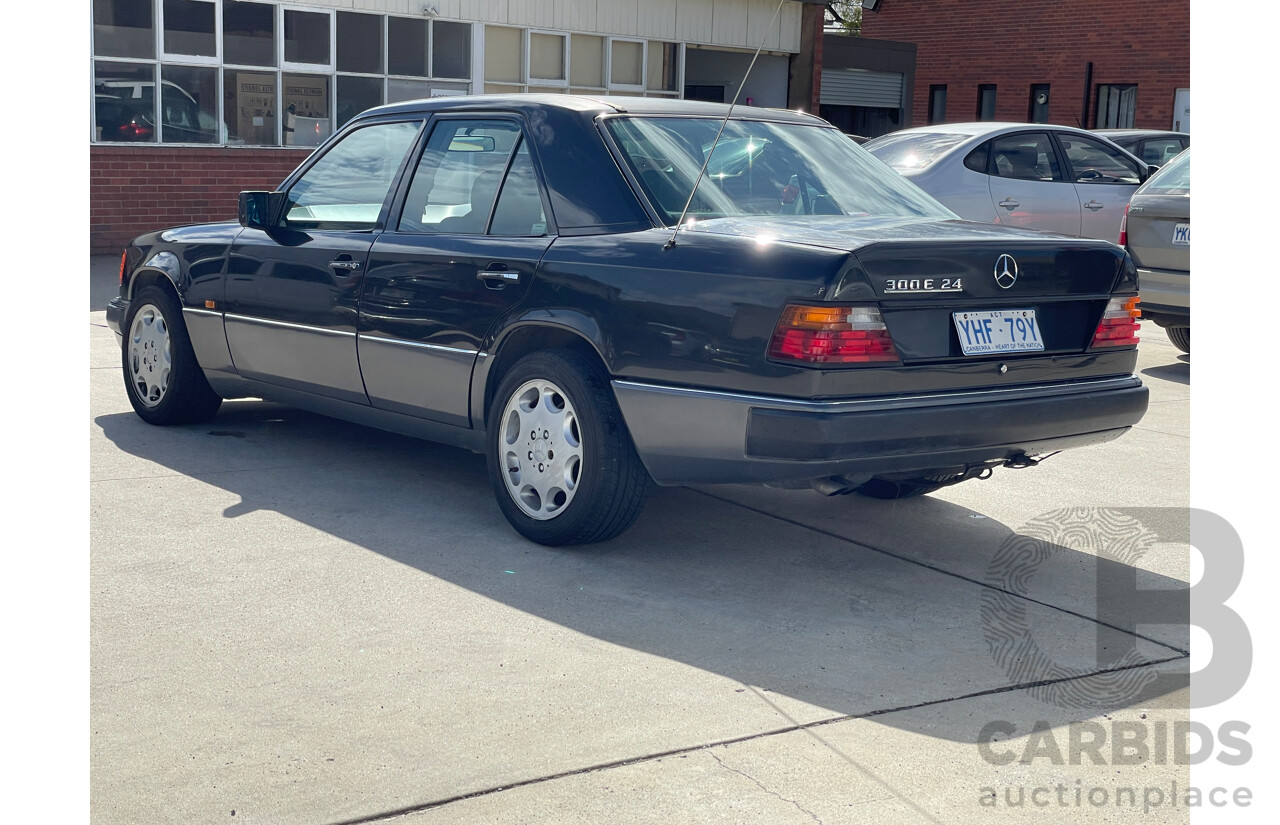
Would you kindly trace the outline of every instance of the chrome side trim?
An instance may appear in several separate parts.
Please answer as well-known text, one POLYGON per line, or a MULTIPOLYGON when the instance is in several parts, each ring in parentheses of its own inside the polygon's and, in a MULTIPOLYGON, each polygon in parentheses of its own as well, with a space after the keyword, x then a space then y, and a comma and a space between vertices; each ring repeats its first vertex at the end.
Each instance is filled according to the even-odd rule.
POLYGON ((435 344, 383 337, 358 333, 358 340, 393 345, 467 355, 475 355, 479 352, 474 349, 451 347, 435 344))
POLYGON ((226 320, 235 321, 264 326, 284 328, 344 337, 355 337, 356 333, 352 331, 336 330, 330 328, 272 320, 229 313, 222 314, 226 320))
POLYGON ((731 393, 722 391, 675 387, 622 380, 611 382, 616 389, 658 393, 730 402, 752 406, 764 406, 774 409, 826 413, 852 412, 869 410, 971 403, 1008 398, 1026 398, 1047 397, 1141 386, 1140 377, 1132 375, 1126 376, 1082 381, 938 393, 821 401, 731 393))
POLYGON ((185 315, 189 314, 199 316, 217 317, 219 318, 223 317, 223 312, 201 308, 183 307, 182 310, 185 315))

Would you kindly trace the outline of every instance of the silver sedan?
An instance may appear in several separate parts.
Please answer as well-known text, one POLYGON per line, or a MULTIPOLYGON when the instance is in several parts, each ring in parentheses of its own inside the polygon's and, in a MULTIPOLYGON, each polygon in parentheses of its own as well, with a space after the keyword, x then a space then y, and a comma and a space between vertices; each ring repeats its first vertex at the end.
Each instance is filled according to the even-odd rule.
POLYGON ((898 131, 869 141, 863 147, 965 219, 1116 241, 1128 199, 1153 171, 1147 164, 1106 139, 1077 128, 1046 124, 980 122, 940 124, 898 131))

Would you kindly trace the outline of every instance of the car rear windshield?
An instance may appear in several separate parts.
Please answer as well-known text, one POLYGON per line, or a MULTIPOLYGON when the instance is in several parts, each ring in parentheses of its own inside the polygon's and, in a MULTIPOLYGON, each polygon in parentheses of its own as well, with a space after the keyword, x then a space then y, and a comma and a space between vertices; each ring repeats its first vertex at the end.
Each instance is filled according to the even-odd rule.
POLYGON ((948 133, 914 133, 912 134, 890 134, 868 143, 865 147, 870 153, 894 169, 901 171, 911 171, 925 169, 944 153, 968 138, 968 135, 948 133))
POLYGON ((720 119, 660 116, 615 116, 606 120, 608 130, 651 203, 669 226, 677 222, 689 202, 689 216, 703 218, 761 215, 826 215, 915 217, 948 219, 956 216, 931 197, 870 157, 862 148, 835 129, 816 125, 731 119, 716 142, 720 119), (689 195, 705 162, 707 169, 690 204, 689 195))
POLYGON ((1143 194, 1167 194, 1171 195, 1190 194, 1190 149, 1187 149, 1157 171, 1142 188, 1143 194))

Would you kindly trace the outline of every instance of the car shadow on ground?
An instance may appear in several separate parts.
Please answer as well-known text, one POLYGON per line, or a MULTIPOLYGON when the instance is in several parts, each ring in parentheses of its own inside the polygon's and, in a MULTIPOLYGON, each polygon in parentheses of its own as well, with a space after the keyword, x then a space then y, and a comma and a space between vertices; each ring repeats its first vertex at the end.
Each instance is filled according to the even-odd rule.
POLYGON ((1188 356, 1179 356, 1180 363, 1170 364, 1147 368, 1140 373, 1144 376, 1185 385, 1190 385, 1191 377, 1189 360, 1181 361, 1188 356))
POLYGON ((194 521, 233 519, 260 509, 274 512, 492 600, 592 637, 724 676, 761 693, 795 699, 837 715, 862 717, 959 742, 973 742, 979 727, 956 698, 1000 693, 1019 686, 1032 691, 1040 703, 1010 702, 1010 719, 1024 729, 1039 718, 1055 726, 1155 700, 1187 686, 1188 610, 1171 636, 1142 639, 1108 628, 1133 626, 1132 591, 1097 593, 1097 581, 1143 582, 1142 587, 1188 592, 1184 583, 1086 552, 1040 543, 1045 575, 1034 576, 1011 528, 936 497, 889 503, 849 496, 833 502, 853 523, 893 506, 899 532, 850 540, 689 488, 656 488, 638 524, 617 540, 588 548, 550 549, 526 542, 507 526, 497 509, 481 455, 354 426, 270 403, 250 400, 226 403, 216 418, 204 425, 170 428, 149 427, 131 413, 99 415, 94 421, 117 450, 105 472, 126 478, 144 461, 230 492, 240 503, 192 515, 194 521), (936 704, 955 711, 926 717, 888 711, 936 704), (943 549, 924 562, 910 548, 921 544, 943 549), (958 560, 985 560, 976 575, 958 560))

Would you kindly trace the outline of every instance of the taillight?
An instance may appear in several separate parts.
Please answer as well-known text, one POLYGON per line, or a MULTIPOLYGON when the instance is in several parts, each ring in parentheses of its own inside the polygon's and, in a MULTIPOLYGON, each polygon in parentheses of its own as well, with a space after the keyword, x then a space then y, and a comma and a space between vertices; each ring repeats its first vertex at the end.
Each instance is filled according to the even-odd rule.
POLYGON ((123 252, 122 253, 120 261, 119 278, 119 283, 122 287, 125 283, 126 267, 127 251, 123 252))
POLYGON ((1126 298, 1118 297, 1110 300, 1093 336, 1090 348, 1102 348, 1136 346, 1139 341, 1138 334, 1141 311, 1137 306, 1140 301, 1138 295, 1126 298))
POLYGON ((1119 234, 1118 245, 1123 247, 1127 246, 1127 220, 1130 205, 1126 204, 1122 217, 1119 234))
POLYGON ((787 305, 772 337, 769 352, 770 357, 818 364, 843 364, 900 361, 879 309, 873 306, 787 305))

